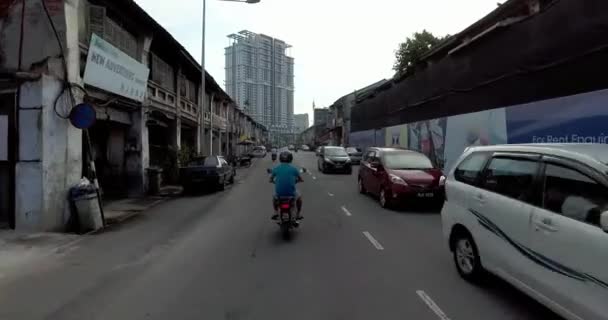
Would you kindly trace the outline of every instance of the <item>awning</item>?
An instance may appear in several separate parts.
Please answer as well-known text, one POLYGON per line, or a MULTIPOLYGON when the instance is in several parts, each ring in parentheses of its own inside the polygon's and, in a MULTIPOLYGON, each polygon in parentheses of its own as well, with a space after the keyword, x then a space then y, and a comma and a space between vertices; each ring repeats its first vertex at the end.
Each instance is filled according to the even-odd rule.
POLYGON ((254 142, 248 139, 244 140, 243 140, 238 143, 240 145, 250 145, 255 144, 254 142))

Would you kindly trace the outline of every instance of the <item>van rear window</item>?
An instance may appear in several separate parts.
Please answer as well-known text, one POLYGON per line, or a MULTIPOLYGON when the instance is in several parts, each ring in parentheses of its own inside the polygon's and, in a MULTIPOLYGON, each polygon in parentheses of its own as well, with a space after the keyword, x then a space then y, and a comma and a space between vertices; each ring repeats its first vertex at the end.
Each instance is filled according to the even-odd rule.
POLYGON ((474 184, 484 167, 490 155, 486 153, 477 152, 470 155, 459 164, 455 171, 454 175, 456 180, 465 183, 470 184, 474 184))

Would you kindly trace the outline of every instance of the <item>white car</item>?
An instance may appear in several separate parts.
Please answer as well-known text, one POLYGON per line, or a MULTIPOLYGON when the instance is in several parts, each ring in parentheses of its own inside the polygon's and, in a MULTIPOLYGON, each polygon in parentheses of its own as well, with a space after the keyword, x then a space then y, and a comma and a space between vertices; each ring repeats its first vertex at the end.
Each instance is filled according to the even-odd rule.
POLYGON ((608 319, 608 144, 530 144, 475 147, 468 148, 448 175, 446 183, 446 199, 441 213, 444 235, 452 252, 457 271, 466 280, 478 280, 486 270, 502 278, 567 319, 608 319))

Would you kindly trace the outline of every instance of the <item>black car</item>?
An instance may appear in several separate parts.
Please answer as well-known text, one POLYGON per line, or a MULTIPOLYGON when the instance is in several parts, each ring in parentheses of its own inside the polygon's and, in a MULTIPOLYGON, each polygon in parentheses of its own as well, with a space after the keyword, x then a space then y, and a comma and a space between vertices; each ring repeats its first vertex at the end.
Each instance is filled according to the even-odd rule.
POLYGON ((351 160, 351 163, 354 164, 360 164, 360 163, 362 159, 362 153, 361 149, 353 147, 347 147, 346 150, 351 160))
POLYGON ((346 151, 345 148, 337 146, 325 146, 321 148, 319 157, 318 158, 318 170, 324 173, 331 172, 344 172, 348 174, 352 174, 352 165, 351 160, 346 151))
POLYGON ((184 167, 180 167, 180 182, 186 192, 191 191, 197 186, 204 187, 213 187, 223 191, 228 184, 234 183, 236 171, 222 156, 204 156, 194 158, 184 167))

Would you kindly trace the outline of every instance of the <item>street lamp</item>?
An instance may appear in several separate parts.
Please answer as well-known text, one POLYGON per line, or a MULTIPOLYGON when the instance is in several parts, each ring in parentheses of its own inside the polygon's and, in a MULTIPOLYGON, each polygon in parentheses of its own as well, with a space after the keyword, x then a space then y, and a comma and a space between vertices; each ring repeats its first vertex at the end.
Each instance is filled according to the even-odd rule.
MULTIPOLYGON (((201 115, 203 115, 203 121, 204 123, 205 101, 206 84, 205 81, 206 80, 205 73, 205 43, 206 9, 206 0, 203 0, 202 19, 202 39, 201 44, 202 48, 201 55, 201 65, 202 69, 201 82, 201 115)), ((212 156, 213 146, 213 101, 211 101, 210 110, 210 129, 209 134, 210 138, 209 155, 212 156)), ((219 1, 234 2, 239 2, 252 4, 261 2, 259 0, 221 0, 219 1)), ((220 148, 221 151, 221 145, 220 148)))

